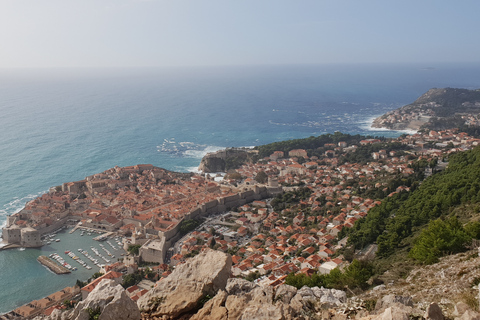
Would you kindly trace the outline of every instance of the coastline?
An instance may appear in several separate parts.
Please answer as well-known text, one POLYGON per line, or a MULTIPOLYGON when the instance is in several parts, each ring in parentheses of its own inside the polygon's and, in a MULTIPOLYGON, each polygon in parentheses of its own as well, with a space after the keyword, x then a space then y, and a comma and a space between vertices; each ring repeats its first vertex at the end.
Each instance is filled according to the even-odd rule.
POLYGON ((394 132, 398 132, 402 134, 407 134, 411 135, 415 134, 419 131, 418 130, 410 129, 396 130, 383 127, 379 128, 373 126, 374 121, 379 117, 383 115, 384 114, 379 114, 381 115, 374 116, 367 118, 367 119, 365 123, 366 124, 365 129, 371 131, 377 131, 394 132))

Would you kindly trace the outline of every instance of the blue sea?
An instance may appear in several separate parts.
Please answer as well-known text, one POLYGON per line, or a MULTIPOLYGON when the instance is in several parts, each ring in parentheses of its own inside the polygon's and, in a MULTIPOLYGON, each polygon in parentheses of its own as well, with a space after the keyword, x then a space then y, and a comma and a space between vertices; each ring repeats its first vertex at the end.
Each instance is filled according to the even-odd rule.
MULTIPOLYGON (((18 211, 31 199, 64 182, 79 180, 112 167, 148 163, 175 171, 195 171, 203 154, 222 148, 259 145, 288 139, 309 137, 337 131, 355 134, 398 136, 400 132, 372 130, 370 126, 372 118, 411 102, 432 87, 480 88, 480 64, 434 64, 430 65, 323 65, 167 68, 91 69, 0 69, 0 226, 5 223, 5 216, 18 211)), ((34 260, 43 251, 62 250, 59 244, 53 248, 0 251, 0 313, 6 312, 28 301, 40 298, 74 283, 75 274, 64 278, 48 272, 34 260)), ((75 235, 65 235, 64 244, 71 236, 79 246, 88 241, 75 235)), ((77 277, 84 281, 88 275, 81 273, 77 277)))

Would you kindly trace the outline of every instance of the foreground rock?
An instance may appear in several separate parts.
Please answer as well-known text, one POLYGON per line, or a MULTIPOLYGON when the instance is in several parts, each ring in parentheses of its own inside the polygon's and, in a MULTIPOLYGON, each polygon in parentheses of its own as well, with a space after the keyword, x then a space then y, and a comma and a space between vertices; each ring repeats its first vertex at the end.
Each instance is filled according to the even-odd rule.
POLYGON ((140 312, 135 302, 128 297, 123 287, 117 284, 113 280, 105 279, 100 282, 84 301, 78 303, 74 310, 66 311, 55 310, 50 316, 42 319, 49 320, 89 320, 96 316, 98 320, 139 320, 141 316, 140 312))
POLYGON ((91 312, 99 314, 98 320, 131 320, 137 320, 141 318, 140 312, 135 302, 128 297, 123 287, 117 284, 113 280, 103 279, 88 296, 86 300, 82 301, 74 308, 73 319, 78 320, 89 320, 91 312))
POLYGON ((313 288, 304 287, 300 290, 288 285, 281 285, 275 288, 271 287, 262 287, 242 279, 229 279, 224 291, 219 291, 217 295, 205 304, 191 320, 211 319, 224 320, 254 319, 261 320, 314 319, 322 316, 322 313, 330 307, 335 307, 342 306, 346 301, 346 296, 344 292, 339 290, 327 289, 317 287, 313 288))
POLYGON ((158 283, 156 287, 143 296, 138 301, 138 306, 143 313, 145 317, 160 317, 164 319, 174 319, 185 313, 190 312, 198 307, 201 301, 209 297, 213 297, 219 290, 224 290, 229 277, 232 263, 230 256, 218 251, 210 250, 205 250, 185 264, 177 266, 173 273, 165 279, 158 283))

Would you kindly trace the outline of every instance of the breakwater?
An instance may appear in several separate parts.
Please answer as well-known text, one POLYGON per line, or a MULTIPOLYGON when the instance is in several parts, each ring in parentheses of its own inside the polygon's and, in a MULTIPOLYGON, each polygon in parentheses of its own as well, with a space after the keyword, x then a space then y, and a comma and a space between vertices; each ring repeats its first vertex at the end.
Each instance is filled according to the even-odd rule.
POLYGON ((37 261, 48 268, 53 272, 57 274, 67 274, 71 272, 71 271, 64 267, 59 265, 53 261, 49 258, 45 256, 39 256, 37 259, 37 261))

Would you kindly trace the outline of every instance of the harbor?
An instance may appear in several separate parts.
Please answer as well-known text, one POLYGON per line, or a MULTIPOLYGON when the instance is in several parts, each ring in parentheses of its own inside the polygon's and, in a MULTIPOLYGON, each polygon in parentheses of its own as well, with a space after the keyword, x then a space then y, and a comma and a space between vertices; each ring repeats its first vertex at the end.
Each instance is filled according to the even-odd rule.
MULTIPOLYGON (((0 275, 0 282, 4 289, 0 294, 0 314, 10 311, 28 302, 42 298, 66 287, 75 285, 77 279, 84 281, 100 270, 101 266, 109 264, 94 253, 93 248, 106 259, 113 263, 122 258, 125 253, 122 243, 123 238, 114 235, 102 242, 93 240, 93 238, 106 233, 98 231, 78 229, 71 233, 72 227, 59 230, 45 238, 45 245, 39 248, 25 248, 19 247, 1 251, 0 260, 0 267, 2 271, 0 275), (56 254, 72 267, 77 269, 64 274, 57 274, 36 261, 39 256, 49 257, 53 254, 56 254), (84 266, 68 255, 67 251, 73 253, 89 267, 84 266), (97 260, 98 265, 93 262, 77 249, 85 250, 88 255, 97 260), (99 245, 101 244, 110 252, 111 256, 99 245), (23 290, 21 295, 15 294, 18 290, 23 290), (116 248, 114 249, 110 246, 108 241, 116 248)), ((50 258, 53 263, 57 265, 60 263, 50 258)))

